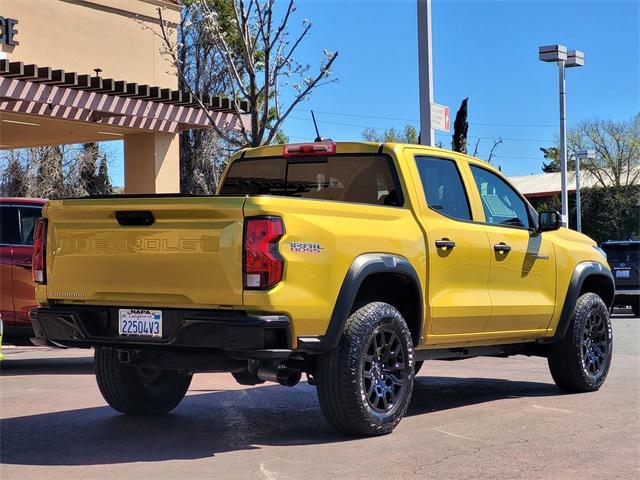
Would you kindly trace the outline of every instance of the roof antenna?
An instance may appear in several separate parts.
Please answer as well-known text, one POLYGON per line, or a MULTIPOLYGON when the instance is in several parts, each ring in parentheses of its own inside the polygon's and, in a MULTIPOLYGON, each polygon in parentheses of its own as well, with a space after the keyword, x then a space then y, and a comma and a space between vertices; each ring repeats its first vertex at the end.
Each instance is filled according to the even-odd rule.
POLYGON ((323 141, 319 133, 318 127, 317 124, 313 110, 311 110, 312 119, 313 121, 316 133, 316 137, 314 141, 315 142, 321 142, 323 141))

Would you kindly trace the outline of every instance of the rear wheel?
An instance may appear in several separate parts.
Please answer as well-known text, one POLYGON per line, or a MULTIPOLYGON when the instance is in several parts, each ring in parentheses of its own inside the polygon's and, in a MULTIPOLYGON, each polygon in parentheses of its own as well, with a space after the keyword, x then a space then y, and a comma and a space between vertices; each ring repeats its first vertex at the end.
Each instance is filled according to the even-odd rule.
POLYGON ((411 397, 414 375, 413 348, 411 334, 401 314, 392 305, 376 302, 363 306, 349 317, 344 335, 337 349, 322 355, 318 360, 316 380, 320 405, 328 421, 337 429, 347 434, 372 436, 390 433, 404 416, 411 397))
POLYGON ((563 340, 549 347, 548 362, 552 376, 557 386, 564 390, 572 392, 586 392, 598 390, 606 379, 610 366, 613 346, 612 331, 608 310, 602 299, 595 293, 584 293, 576 303, 569 328, 563 340))
POLYGON ((415 361, 414 364, 414 374, 417 375, 421 369, 423 365, 424 361, 415 361))
POLYGON ((166 414, 175 408, 185 396, 192 378, 191 374, 174 370, 166 370, 155 368, 145 368, 126 365, 120 362, 116 351, 112 349, 97 348, 95 352, 95 369, 97 382, 103 397, 112 408, 124 414, 140 416, 149 416, 166 414))

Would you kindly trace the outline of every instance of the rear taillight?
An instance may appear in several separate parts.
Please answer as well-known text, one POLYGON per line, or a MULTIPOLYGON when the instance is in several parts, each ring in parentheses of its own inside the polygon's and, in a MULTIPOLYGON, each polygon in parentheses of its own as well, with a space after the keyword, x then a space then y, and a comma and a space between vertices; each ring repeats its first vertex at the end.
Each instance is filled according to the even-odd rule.
POLYGON ((36 220, 33 239, 34 240, 32 260, 32 276, 34 283, 42 284, 46 282, 46 268, 45 264, 46 246, 46 228, 47 224, 45 218, 40 218, 36 220))
POLYGON ((284 233, 284 227, 280 217, 254 217, 245 219, 244 244, 244 288, 249 289, 268 289, 277 284, 282 278, 284 262, 278 251, 278 242, 284 233))

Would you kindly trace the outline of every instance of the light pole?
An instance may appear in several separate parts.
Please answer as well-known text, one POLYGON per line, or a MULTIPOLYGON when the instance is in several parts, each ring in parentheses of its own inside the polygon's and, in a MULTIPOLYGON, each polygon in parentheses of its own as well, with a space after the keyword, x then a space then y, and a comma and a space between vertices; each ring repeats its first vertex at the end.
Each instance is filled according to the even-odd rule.
POLYGON ((559 70, 560 130, 560 158, 561 180, 561 202, 562 226, 568 227, 568 202, 567 179, 567 158, 566 135, 566 115, 565 92, 565 67, 578 67, 584 65, 584 55, 582 51, 574 50, 567 52, 566 46, 562 45, 539 46, 539 60, 546 62, 556 62, 559 70))
POLYGON ((581 215, 581 206, 580 173, 580 166, 581 160, 586 159, 595 159, 595 151, 590 149, 580 151, 575 154, 575 158, 576 164, 575 163, 576 186, 576 229, 578 232, 582 232, 581 215))
POLYGON ((420 136, 421 144, 431 146, 435 146, 435 137, 431 122, 431 105, 433 101, 432 62, 431 21, 431 0, 417 0, 418 33, 419 87, 420 113, 420 136))

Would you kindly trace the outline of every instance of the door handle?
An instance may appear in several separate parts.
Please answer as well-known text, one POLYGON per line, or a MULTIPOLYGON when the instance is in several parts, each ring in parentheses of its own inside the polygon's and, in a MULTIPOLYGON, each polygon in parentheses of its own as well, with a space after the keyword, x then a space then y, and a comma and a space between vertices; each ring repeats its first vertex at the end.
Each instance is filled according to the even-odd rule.
POLYGON ((444 239, 436 240, 435 242, 435 246, 440 249, 446 250, 450 250, 454 248, 455 246, 455 242, 447 238, 442 238, 444 239))
POLYGON ((505 254, 511 251, 511 246, 508 245, 503 242, 501 242, 497 244, 494 244, 494 251, 505 254))

